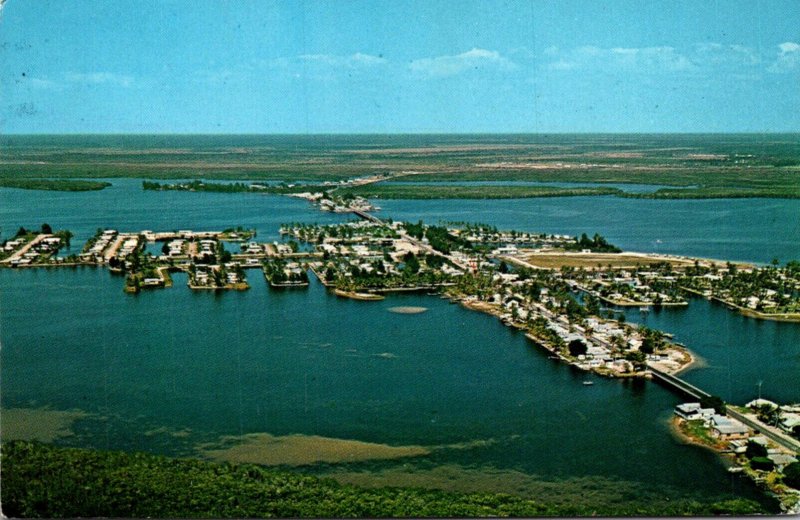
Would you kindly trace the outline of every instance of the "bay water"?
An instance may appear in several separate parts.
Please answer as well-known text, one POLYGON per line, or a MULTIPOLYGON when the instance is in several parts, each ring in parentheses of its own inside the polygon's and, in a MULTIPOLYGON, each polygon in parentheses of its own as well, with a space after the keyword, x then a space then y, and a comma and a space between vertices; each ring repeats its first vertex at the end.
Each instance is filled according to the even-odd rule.
MULTIPOLYGON (((59 444, 201 457, 257 434, 287 442, 309 436, 368 443, 358 461, 333 459, 304 469, 352 481, 509 491, 532 496, 567 497, 592 503, 660 502, 683 499, 718 500, 740 496, 765 500, 750 483, 726 472, 724 463, 715 453, 683 443, 670 432, 671 409, 682 399, 653 383, 612 381, 588 375, 552 360, 526 338, 490 317, 424 294, 390 296, 380 303, 337 299, 315 282, 306 290, 276 291, 268 289, 259 271, 248 271, 252 288, 245 292, 213 293, 189 291, 184 275, 176 275, 174 288, 123 295, 123 279, 100 268, 88 268, 0 270, 0 364, 2 410, 36 410, 41 416, 70 410, 73 418, 52 435, 59 444), (424 454, 395 458, 370 451, 372 444, 424 448, 424 454), (391 312, 396 306, 424 306, 428 311, 414 315, 391 312)), ((570 234, 599 232, 622 248, 758 262, 799 258, 798 201, 752 199, 729 201, 658 201, 595 197, 498 201, 381 201, 381 216, 413 221, 465 220, 486 222, 502 228, 570 234)), ((304 201, 265 195, 142 191, 141 181, 114 179, 107 191, 75 193, 0 190, 0 229, 6 237, 22 225, 72 229, 76 249, 100 226, 122 231, 188 229, 205 230, 240 225, 257 228, 259 240, 277 240, 278 224, 291 221, 338 222, 348 217, 317 212, 304 201)), ((755 397, 759 380, 765 396, 784 401, 800 401, 798 325, 755 321, 701 300, 693 300, 688 309, 628 316, 669 332, 703 358, 705 364, 685 375, 692 382, 737 403, 755 397)))

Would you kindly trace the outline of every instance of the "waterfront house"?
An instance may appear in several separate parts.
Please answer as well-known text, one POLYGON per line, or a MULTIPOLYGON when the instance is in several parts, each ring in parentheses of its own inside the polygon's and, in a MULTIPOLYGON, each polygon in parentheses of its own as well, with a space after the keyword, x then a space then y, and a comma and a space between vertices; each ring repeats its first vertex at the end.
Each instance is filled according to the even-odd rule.
POLYGON ((729 442, 729 447, 733 453, 738 454, 744 454, 747 449, 747 444, 748 440, 740 439, 738 440, 733 440, 729 442))
POLYGON ((768 453, 767 458, 773 462, 778 472, 782 472, 785 467, 792 463, 797 462, 797 458, 791 455, 781 452, 769 454, 768 453))
POLYGON ((778 404, 766 399, 759 398, 751 401, 746 404, 746 407, 754 410, 755 409, 762 406, 767 406, 773 409, 777 408, 778 404))
POLYGON ((796 427, 800 426, 800 413, 788 412, 784 411, 779 427, 787 432, 792 432, 796 427))
POLYGON ((712 435, 722 440, 729 440, 742 439, 748 436, 749 430, 745 425, 740 422, 722 415, 714 415, 711 419, 711 427, 712 435))
POLYGON ((686 403, 680 404, 675 407, 674 413, 678 416, 687 420, 694 420, 699 418, 699 411, 701 407, 700 403, 696 402, 686 403))

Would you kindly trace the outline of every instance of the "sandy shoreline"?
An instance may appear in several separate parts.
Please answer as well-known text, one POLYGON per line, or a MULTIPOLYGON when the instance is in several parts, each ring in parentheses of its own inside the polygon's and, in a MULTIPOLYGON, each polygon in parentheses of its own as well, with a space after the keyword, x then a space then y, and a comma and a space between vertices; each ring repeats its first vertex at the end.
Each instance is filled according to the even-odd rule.
POLYGON ((385 297, 377 294, 365 293, 346 291, 339 289, 335 289, 334 292, 337 296, 363 301, 376 301, 385 299, 385 297))

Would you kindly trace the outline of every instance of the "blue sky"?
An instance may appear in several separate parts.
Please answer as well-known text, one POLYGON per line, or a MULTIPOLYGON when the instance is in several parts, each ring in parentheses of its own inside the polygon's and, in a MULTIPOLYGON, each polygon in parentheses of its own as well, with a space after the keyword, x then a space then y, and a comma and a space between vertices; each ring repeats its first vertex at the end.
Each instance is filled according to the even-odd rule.
POLYGON ((0 131, 9 133, 330 133, 465 132, 800 132, 800 1, 567 1, 360 1, 356 0, 235 2, 171 1, 8 0, 0 12, 0 131))

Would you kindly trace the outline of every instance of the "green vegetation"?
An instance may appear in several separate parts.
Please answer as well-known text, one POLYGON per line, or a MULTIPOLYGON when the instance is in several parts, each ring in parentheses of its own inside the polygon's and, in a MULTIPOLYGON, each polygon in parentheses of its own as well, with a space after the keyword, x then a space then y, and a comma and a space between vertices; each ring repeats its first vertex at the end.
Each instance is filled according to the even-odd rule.
MULTIPOLYGON (((797 134, 775 135, 455 135, 374 136, 146 136, 1 136, 4 155, 0 168, 2 183, 30 182, 43 186, 61 179, 133 178, 164 179, 313 181, 336 181, 376 175, 389 179, 462 183, 471 181, 600 183, 596 187, 532 186, 459 186, 369 185, 341 190, 387 198, 494 198, 606 194, 642 198, 800 197, 800 139, 797 134), (661 186, 653 193, 628 193, 602 184, 631 183, 661 186)), ((227 187, 210 186, 207 190, 229 191, 227 187)))
POLYGON ((268 186, 256 183, 246 183, 238 182, 230 183, 208 182, 198 180, 194 180, 189 182, 170 184, 163 184, 151 181, 143 181, 142 184, 143 189, 149 191, 180 191, 203 192, 234 193, 240 193, 244 192, 253 193, 288 194, 312 190, 313 191, 322 189, 321 187, 308 185, 290 185, 284 184, 272 186, 268 186))
POLYGON ((596 233, 593 238, 589 239, 585 232, 583 233, 580 238, 576 238, 574 243, 568 243, 563 247, 567 250, 578 251, 587 250, 598 253, 617 253, 621 252, 621 249, 613 245, 608 243, 604 237, 596 233))
POLYGON ((303 286, 308 285, 309 281, 306 269, 297 263, 288 263, 283 259, 267 259, 262 262, 265 277, 271 286, 303 286))
POLYGON ((748 441, 745 453, 745 456, 750 459, 761 458, 767 457, 768 453, 767 448, 763 445, 753 441, 748 441))
POLYGON ((471 244, 467 241, 450 234, 446 227, 430 225, 426 226, 421 220, 417 224, 405 223, 403 225, 409 235, 418 239, 426 238, 431 247, 444 254, 450 254, 453 250, 460 249, 471 249, 471 244))
POLYGON ((753 188, 733 186, 723 187, 682 188, 678 189, 670 188, 663 188, 651 193, 626 193, 619 195, 628 198, 655 199, 705 199, 728 198, 800 198, 800 187, 787 186, 760 188, 753 188))
POLYGON ((63 180, 41 179, 7 178, 0 178, 0 188, 15 188, 32 190, 65 191, 75 192, 80 191, 92 191, 101 190, 112 185, 106 182, 79 180, 63 180))
POLYGON ((713 408, 719 414, 724 415, 727 409, 726 404, 721 398, 717 396, 712 395, 700 399, 700 403, 702 408, 713 408))
POLYGON ((787 485, 800 490, 800 462, 795 462, 790 464, 784 468, 784 472, 783 481, 787 485))
POLYGON ((733 264, 728 264, 726 269, 722 270, 712 267, 697 266, 687 270, 686 275, 678 280, 678 285, 693 291, 707 294, 746 311, 751 310, 766 316, 773 315, 800 316, 800 263, 793 261, 788 262, 785 267, 779 267, 776 258, 770 266, 748 270, 739 269, 733 264))
POLYGON ((684 421, 683 426, 684 432, 690 437, 699 441, 706 445, 713 447, 720 444, 719 440, 711 436, 708 428, 703 420, 693 420, 691 421, 684 421))
POLYGON ((770 471, 774 469, 774 463, 769 458, 765 457, 753 457, 750 461, 750 467, 753 469, 765 471, 770 471))
POLYGON ((587 352, 587 346, 582 340, 578 339, 574 339, 569 342, 568 347, 569 354, 573 357, 577 357, 581 355, 585 355, 587 352))
POLYGON ((528 186, 499 186, 431 185, 369 184, 369 185, 341 189, 338 193, 350 193, 367 198, 400 199, 500 199, 546 197, 582 196, 603 195, 618 195, 623 192, 615 188, 601 187, 579 187, 571 188, 528 186))
POLYGON ((4 514, 13 517, 216 517, 220 518, 275 517, 508 517, 609 515, 668 516, 765 513, 762 507, 753 501, 738 499, 712 503, 679 501, 665 508, 638 504, 592 508, 547 504, 534 500, 503 494, 446 492, 434 490, 391 488, 365 489, 316 478, 249 465, 218 464, 196 460, 175 459, 140 453, 108 452, 56 447, 37 443, 15 441, 2 444, 2 501, 4 514))

